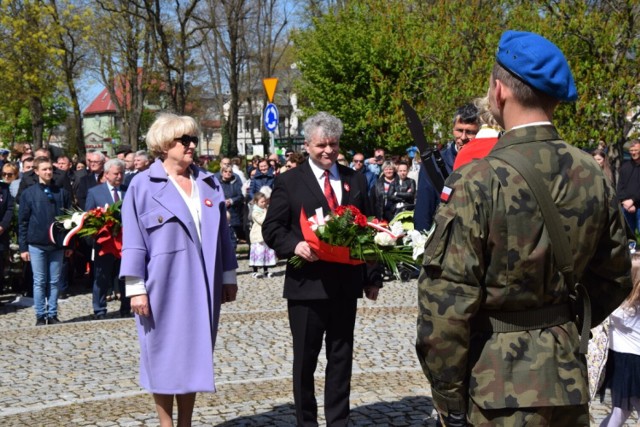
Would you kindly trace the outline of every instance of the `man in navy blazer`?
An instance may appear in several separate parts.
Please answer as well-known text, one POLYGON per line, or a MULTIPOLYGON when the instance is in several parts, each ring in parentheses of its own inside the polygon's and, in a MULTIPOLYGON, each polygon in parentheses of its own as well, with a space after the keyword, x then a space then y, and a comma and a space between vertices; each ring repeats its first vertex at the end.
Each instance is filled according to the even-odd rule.
POLYGON ((351 265, 320 261, 303 237, 300 225, 301 209, 309 216, 315 215, 317 208, 322 208, 324 216, 330 213, 330 204, 353 205, 366 214, 370 214, 367 186, 364 175, 336 163, 343 126, 339 119, 329 114, 320 112, 304 122, 305 147, 310 158, 297 167, 279 175, 275 180, 269 208, 261 231, 268 246, 274 249, 280 258, 289 258, 296 254, 307 262, 300 269, 287 264, 283 295, 288 301, 289 319, 293 342, 293 391, 298 426, 317 426, 317 404, 314 391, 314 373, 324 337, 326 341, 325 416, 327 426, 347 426, 349 419, 349 398, 357 301, 364 292, 369 299, 375 300, 382 283, 379 275, 369 273, 365 265, 351 265))
MULTIPOLYGON (((120 259, 110 254, 98 255, 99 249, 98 244, 94 242, 94 263, 93 298, 93 309, 96 319, 104 319, 107 312, 107 295, 112 287, 116 288, 121 300, 120 317, 130 317, 130 304, 129 299, 125 297, 124 282, 119 280, 120 259)), ((125 165, 122 160, 115 158, 106 162, 104 166, 104 175, 105 182, 88 189, 85 211, 112 204, 123 199, 125 191, 122 185, 125 165)))

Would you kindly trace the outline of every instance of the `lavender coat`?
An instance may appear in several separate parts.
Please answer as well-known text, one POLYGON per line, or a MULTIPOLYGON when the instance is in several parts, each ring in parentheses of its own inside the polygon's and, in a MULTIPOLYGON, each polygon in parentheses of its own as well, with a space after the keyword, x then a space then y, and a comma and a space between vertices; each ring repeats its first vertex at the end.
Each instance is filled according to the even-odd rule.
POLYGON ((201 169, 191 166, 200 196, 202 242, 198 237, 192 216, 174 184, 169 180, 160 160, 156 160, 148 170, 138 174, 132 181, 123 202, 123 246, 120 276, 144 277, 151 313, 149 317, 136 316, 136 320, 141 350, 140 363, 140 384, 152 393, 167 394, 180 394, 203 391, 215 392, 213 354, 221 303, 222 272, 237 269, 237 262, 231 242, 222 188, 213 175, 201 169))

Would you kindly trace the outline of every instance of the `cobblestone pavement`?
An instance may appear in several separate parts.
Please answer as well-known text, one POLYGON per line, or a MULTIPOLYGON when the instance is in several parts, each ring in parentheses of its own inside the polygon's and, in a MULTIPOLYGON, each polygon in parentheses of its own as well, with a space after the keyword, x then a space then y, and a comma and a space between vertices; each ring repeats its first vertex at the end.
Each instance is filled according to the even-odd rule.
MULTIPOLYGON (((0 350, 0 426, 144 426, 158 425, 152 398, 138 386, 138 347, 134 319, 117 317, 119 302, 109 303, 108 320, 91 321, 91 294, 87 291, 60 302, 60 324, 36 328, 33 308, 8 303, 10 296, 4 294, 0 308, 0 350)), ((194 426, 294 426, 290 374, 292 355, 285 301, 281 298, 284 266, 281 262, 274 270, 275 277, 268 279, 252 279, 246 259, 240 259, 239 293, 237 302, 223 306, 215 355, 218 394, 198 394, 194 416, 194 426)), ((352 426, 433 426, 429 386, 420 369, 414 351, 416 308, 416 280, 408 282, 387 282, 377 302, 363 300, 359 303, 352 382, 352 426)), ((322 414, 324 361, 321 357, 316 376, 320 410, 322 414)), ((609 411, 607 402, 594 404, 592 410, 595 426, 609 411)))

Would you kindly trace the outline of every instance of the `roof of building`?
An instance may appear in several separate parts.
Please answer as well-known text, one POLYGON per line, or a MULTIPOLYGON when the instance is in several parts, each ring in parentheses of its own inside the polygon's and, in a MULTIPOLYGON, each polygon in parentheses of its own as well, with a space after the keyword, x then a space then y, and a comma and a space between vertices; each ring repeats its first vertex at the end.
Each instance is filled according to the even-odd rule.
POLYGON ((83 112, 84 115, 98 114, 111 113, 115 113, 116 109, 115 105, 112 101, 108 91, 105 87, 100 93, 87 107, 83 112))

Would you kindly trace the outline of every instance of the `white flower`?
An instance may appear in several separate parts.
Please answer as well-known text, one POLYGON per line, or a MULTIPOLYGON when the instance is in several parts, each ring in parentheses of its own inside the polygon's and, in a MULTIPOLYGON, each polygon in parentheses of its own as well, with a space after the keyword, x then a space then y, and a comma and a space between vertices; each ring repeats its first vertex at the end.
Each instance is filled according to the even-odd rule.
POLYGON ((402 222, 398 221, 390 225, 390 230, 393 235, 398 236, 402 235, 404 232, 403 226, 402 222))
POLYGON ((408 230, 406 236, 403 240, 403 244, 410 245, 413 249, 413 253, 412 257, 415 260, 424 253, 425 246, 428 236, 427 234, 423 234, 416 230, 408 230))
POLYGON ((311 230, 315 232, 316 230, 320 229, 321 233, 324 229, 324 227, 327 221, 329 221, 330 217, 331 216, 321 217, 313 216, 308 219, 310 226, 311 230))
POLYGON ((84 212, 76 212, 72 214, 71 220, 75 226, 76 225, 80 224, 80 223, 82 219, 85 214, 84 212))
POLYGON ((63 225, 64 229, 69 230, 74 226, 72 219, 66 219, 63 221, 63 225))
POLYGON ((382 233, 377 233, 374 237, 374 241, 377 245, 382 246, 394 246, 396 241, 390 234, 385 232, 380 232, 382 233))
POLYGON ((10 250, 14 251, 18 251, 19 249, 19 245, 15 243, 11 243, 9 246, 10 250))

